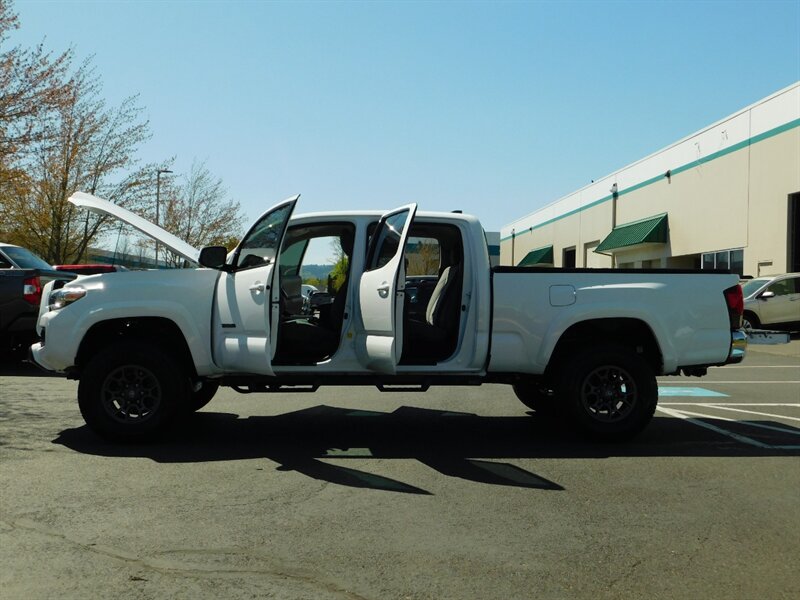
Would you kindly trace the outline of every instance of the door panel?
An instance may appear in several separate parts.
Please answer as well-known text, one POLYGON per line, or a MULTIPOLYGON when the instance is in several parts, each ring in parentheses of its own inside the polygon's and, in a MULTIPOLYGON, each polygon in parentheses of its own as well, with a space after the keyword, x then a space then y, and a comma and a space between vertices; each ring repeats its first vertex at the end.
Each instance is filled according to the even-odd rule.
POLYGON ((372 237, 365 270, 361 278, 359 288, 359 301, 362 323, 364 327, 361 361, 368 369, 394 375, 402 350, 402 323, 405 279, 404 250, 411 223, 416 210, 416 203, 396 209, 382 217, 372 237))
POLYGON ((214 355, 216 363, 227 371, 272 375, 270 347, 270 328, 269 324, 270 306, 266 283, 271 280, 273 264, 236 273, 222 273, 217 288, 216 300, 217 308, 214 321, 215 340, 214 355))
POLYGON ((229 372, 250 373, 266 375, 274 375, 270 361, 274 355, 278 321, 274 317, 277 312, 280 291, 274 283, 277 271, 276 261, 288 223, 299 196, 295 196, 279 204, 268 211, 253 225, 234 252, 229 270, 221 272, 217 287, 213 326, 213 344, 212 349, 215 363, 229 372), (271 319, 275 326, 271 327, 271 319))

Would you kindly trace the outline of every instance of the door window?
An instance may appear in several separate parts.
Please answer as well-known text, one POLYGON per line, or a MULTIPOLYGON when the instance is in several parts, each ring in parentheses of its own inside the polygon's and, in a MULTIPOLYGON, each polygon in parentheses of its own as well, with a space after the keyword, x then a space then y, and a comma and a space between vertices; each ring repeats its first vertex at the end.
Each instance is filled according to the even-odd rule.
POLYGON ((773 292, 776 296, 780 296, 792 294, 800 292, 798 284, 800 284, 800 278, 793 279, 789 278, 775 283, 770 286, 767 291, 773 292))
POLYGON ((388 263, 397 253, 404 229, 407 223, 409 210, 403 210, 388 217, 385 222, 383 227, 379 229, 378 237, 371 240, 371 244, 366 271, 371 271, 382 267, 388 263))
POLYGON ((294 206, 294 202, 290 202, 279 207, 263 216, 249 231, 239 246, 234 262, 235 266, 239 268, 247 268, 264 265, 274 261, 285 228, 294 206))

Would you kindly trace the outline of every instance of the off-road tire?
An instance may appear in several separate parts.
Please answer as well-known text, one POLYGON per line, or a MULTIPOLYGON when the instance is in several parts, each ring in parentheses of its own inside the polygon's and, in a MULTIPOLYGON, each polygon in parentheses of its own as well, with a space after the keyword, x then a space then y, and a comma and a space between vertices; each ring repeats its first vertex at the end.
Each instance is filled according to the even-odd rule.
POLYGON ((149 438, 164 430, 181 410, 185 411, 188 402, 189 380, 177 361, 155 346, 140 342, 122 341, 105 348, 91 359, 82 372, 78 389, 78 401, 80 410, 88 426, 99 435, 112 441, 131 441, 149 438))
POLYGON ((187 412, 191 413, 199 410, 206 406, 213 398, 219 389, 219 384, 217 383, 206 381, 202 381, 202 387, 197 391, 190 391, 189 398, 187 404, 187 412))
POLYGON ((527 407, 533 410, 538 416, 551 417, 558 417, 564 410, 559 410, 562 406, 558 401, 553 389, 548 387, 541 382, 532 381, 523 381, 513 384, 513 390, 518 399, 527 407))
POLYGON ((653 370, 644 358, 627 347, 609 344, 581 350, 577 355, 573 355, 560 369, 557 395, 566 408, 573 423, 590 438, 602 441, 620 441, 629 439, 641 432, 652 419, 658 401, 658 388, 653 370))

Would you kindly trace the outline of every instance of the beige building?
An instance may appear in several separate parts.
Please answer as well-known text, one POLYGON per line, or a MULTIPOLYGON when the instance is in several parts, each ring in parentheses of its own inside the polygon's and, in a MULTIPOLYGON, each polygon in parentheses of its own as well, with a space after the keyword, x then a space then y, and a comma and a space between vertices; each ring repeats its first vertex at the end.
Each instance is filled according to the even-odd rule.
POLYGON ((669 268, 723 268, 754 276, 800 270, 800 81, 708 127, 501 228, 500 264, 566 267, 669 268))

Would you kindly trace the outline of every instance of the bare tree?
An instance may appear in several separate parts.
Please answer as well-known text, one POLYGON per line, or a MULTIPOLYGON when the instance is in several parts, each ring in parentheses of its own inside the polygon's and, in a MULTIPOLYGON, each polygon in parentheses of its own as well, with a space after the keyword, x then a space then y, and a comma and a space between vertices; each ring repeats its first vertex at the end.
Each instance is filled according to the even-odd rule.
MULTIPOLYGON (((239 202, 228 199, 222 180, 211 173, 204 162, 195 162, 181 184, 177 186, 175 177, 162 181, 162 213, 161 227, 197 248, 209 245, 224 245, 229 248, 240 236, 244 219, 239 202)), ((167 263, 173 266, 179 265, 183 259, 168 252, 167 263)))
POLYGON ((438 243, 431 241, 420 240, 414 247, 408 250, 406 255, 408 259, 407 275, 432 275, 437 274, 440 263, 440 249, 438 243))
MULTIPOLYGON (((155 216, 157 173, 172 165, 172 161, 139 167, 135 157, 139 146, 151 136, 136 96, 127 99, 118 106, 109 108, 101 96, 101 83, 89 60, 72 71, 72 50, 55 56, 45 51, 42 44, 31 50, 15 47, 5 50, 4 44, 20 23, 8 0, 0 0, 0 238, 31 248, 52 263, 77 263, 85 258, 88 247, 118 226, 108 218, 78 210, 66 200, 74 191, 87 191, 124 206, 152 220, 155 216)), ((162 221, 170 231, 197 246, 219 243, 231 246, 239 236, 242 220, 239 203, 227 199, 221 180, 212 176, 204 164, 194 165, 183 186, 173 187, 169 179, 165 183, 162 206, 166 209, 162 221)))
POLYGON ((134 170, 136 166, 135 153, 141 143, 149 137, 148 123, 141 120, 142 109, 136 104, 136 97, 128 98, 115 108, 109 109, 100 95, 100 83, 88 60, 70 77, 68 98, 56 108, 56 118, 46 124, 46 135, 34 144, 30 157, 23 162, 29 182, 16 195, 5 199, 6 212, 11 218, 11 238, 37 252, 53 263, 80 262, 85 255, 88 245, 111 225, 109 219, 78 210, 66 200, 75 191, 86 191, 134 209, 141 208, 149 203, 150 169, 134 170))
POLYGON ((56 56, 45 51, 42 43, 32 49, 25 49, 18 46, 4 49, 11 31, 19 28, 19 21, 9 0, 0 0, 0 82, 0 184, 7 181, 15 159, 29 148, 32 143, 42 140, 46 135, 47 122, 53 115, 53 110, 61 105, 69 91, 69 82, 65 79, 72 57, 71 49, 56 56))

